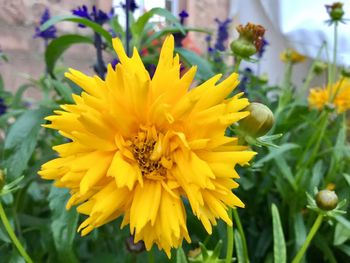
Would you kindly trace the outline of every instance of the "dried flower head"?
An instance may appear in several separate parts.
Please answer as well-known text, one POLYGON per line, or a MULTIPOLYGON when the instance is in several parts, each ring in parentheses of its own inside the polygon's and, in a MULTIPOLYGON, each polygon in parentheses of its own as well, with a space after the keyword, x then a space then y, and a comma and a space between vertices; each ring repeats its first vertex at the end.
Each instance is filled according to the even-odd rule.
POLYGON ((325 5, 327 11, 330 17, 330 20, 326 22, 329 22, 329 24, 340 22, 344 22, 343 20, 344 12, 343 7, 343 3, 339 2, 336 2, 331 5, 325 5))
POLYGON ((233 51, 234 55, 243 58, 247 59, 251 56, 261 51, 265 44, 264 39, 265 27, 251 23, 248 23, 244 26, 240 25, 236 28, 239 33, 239 38, 231 43, 231 50, 233 51))

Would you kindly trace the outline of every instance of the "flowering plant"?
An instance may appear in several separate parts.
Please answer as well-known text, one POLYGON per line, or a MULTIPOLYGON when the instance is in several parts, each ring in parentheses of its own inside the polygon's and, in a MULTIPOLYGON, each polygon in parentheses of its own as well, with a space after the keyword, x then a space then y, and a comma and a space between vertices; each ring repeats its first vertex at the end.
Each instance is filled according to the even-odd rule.
MULTIPOLYGON (((336 62, 337 44, 332 60, 325 63, 318 58, 313 62, 302 86, 298 88, 292 81, 293 69, 307 58, 289 48, 280 56, 285 64, 285 78, 279 86, 270 86, 266 77, 241 66, 241 62, 259 63, 269 45, 263 26, 251 23, 237 26, 238 38, 229 43, 232 19, 216 19, 217 32, 188 27, 185 21, 190 14, 182 10, 178 18, 163 8, 154 8, 137 18, 132 17, 138 4, 128 0, 119 7, 125 10, 126 26, 121 25, 113 10, 107 13, 95 7, 79 6, 70 15, 52 16, 47 8, 35 30, 35 40, 44 39, 46 69, 39 81, 32 79, 13 93, 7 91, 0 78, 0 126, 1 130, 0 197, 0 262, 24 261, 31 262, 234 262, 313 262, 347 262, 350 256, 350 222, 348 214, 350 154, 348 113, 350 108, 349 74, 345 68, 339 75, 336 62), (68 67, 61 58, 69 48, 76 44, 92 45, 94 53, 93 77, 68 67), (207 51, 187 48, 189 31, 201 32, 207 51), (60 34, 55 25, 64 21, 74 22, 85 34, 60 34), (23 94, 29 87, 38 87, 43 98, 37 101, 27 101, 23 94), (328 79, 322 86, 314 88, 311 84, 315 76, 327 73, 328 79), (165 22, 158 24, 150 20, 153 15, 163 16, 165 22)), ((341 2, 325 7, 330 16, 329 24, 337 31, 338 23, 346 22, 341 2)), ((0 52, 1 63, 6 63, 6 56, 0 52)), ((319 54, 325 51, 322 44, 319 54)))

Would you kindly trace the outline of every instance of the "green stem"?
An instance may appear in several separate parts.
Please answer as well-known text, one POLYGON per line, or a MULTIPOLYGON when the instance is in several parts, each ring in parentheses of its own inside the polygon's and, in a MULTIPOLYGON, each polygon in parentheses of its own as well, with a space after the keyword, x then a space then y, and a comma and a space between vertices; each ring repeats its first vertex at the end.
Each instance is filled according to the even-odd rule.
POLYGON ((32 259, 29 256, 16 236, 9 222, 1 202, 0 203, 0 216, 1 220, 3 223, 7 232, 13 243, 16 247, 21 255, 27 263, 33 263, 32 259))
MULTIPOLYGON (((232 262, 232 258, 234 246, 234 238, 233 229, 233 225, 231 226, 227 225, 227 251, 226 256, 225 263, 230 263, 232 262)), ((229 208, 228 213, 228 215, 232 221, 232 210, 233 209, 229 208)))
POLYGON ((316 144, 307 163, 306 162, 305 168, 306 168, 311 164, 312 164, 317 155, 318 152, 321 145, 321 142, 324 135, 326 131, 326 129, 328 125, 328 112, 326 112, 323 119, 321 121, 321 130, 319 134, 317 139, 316 144))
POLYGON ((238 73, 239 67, 242 60, 241 58, 237 57, 236 56, 236 61, 234 67, 234 72, 238 73))
POLYGON ((315 59, 312 64, 308 72, 305 82, 304 82, 302 87, 300 91, 299 90, 299 95, 303 97, 306 93, 307 92, 311 82, 315 76, 315 74, 314 72, 316 63, 318 63, 321 55, 322 53, 323 48, 325 47, 325 43, 323 44, 322 44, 318 51, 318 52, 315 59))
POLYGON ((304 243, 300 249, 297 254, 292 261, 292 263, 299 263, 302 259, 313 238, 317 232, 322 223, 323 218, 323 214, 319 214, 314 223, 304 243))
POLYGON ((233 209, 233 214, 234 220, 237 226, 237 228, 239 232, 242 239, 243 246, 243 250, 245 258, 246 258, 247 262, 249 262, 248 252, 246 239, 241 222, 236 208, 233 209))
MULTIPOLYGON (((329 70, 329 82, 328 84, 330 88, 330 94, 332 94, 332 85, 335 79, 336 71, 337 55, 337 51, 338 33, 338 24, 336 21, 334 24, 334 40, 333 55, 333 59, 332 64, 329 70)), ((329 100, 332 101, 332 96, 330 96, 329 100)))
POLYGON ((291 86, 291 79, 292 75, 293 63, 289 62, 288 63, 287 61, 285 70, 284 75, 284 79, 282 84, 282 88, 285 89, 289 89, 291 86))

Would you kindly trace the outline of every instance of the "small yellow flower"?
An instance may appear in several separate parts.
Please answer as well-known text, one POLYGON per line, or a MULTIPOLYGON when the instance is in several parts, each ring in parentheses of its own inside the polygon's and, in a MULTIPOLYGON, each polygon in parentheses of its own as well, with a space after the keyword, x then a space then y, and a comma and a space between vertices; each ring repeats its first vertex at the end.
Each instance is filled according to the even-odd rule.
POLYGON ((280 58, 283 62, 288 63, 286 62, 291 62, 293 64, 297 63, 302 62, 307 58, 296 51, 292 49, 288 48, 280 54, 280 58))
POLYGON ((228 225, 232 224, 227 212, 228 207, 244 207, 243 203, 231 191, 239 185, 233 180, 240 177, 234 169, 236 164, 246 165, 255 154, 246 147, 238 145, 238 139, 224 136, 226 127, 250 114, 246 111, 241 111, 249 105, 248 100, 239 94, 230 99, 226 99, 238 83, 238 75, 234 73, 217 85, 221 75, 217 75, 195 88, 189 90, 197 68, 193 67, 180 77, 180 57, 174 54, 174 37, 169 35, 163 44, 158 65, 152 79, 142 63, 136 48, 131 59, 127 56, 119 39, 113 39, 113 45, 121 63, 117 65, 115 71, 109 64, 105 82, 97 77, 89 77, 78 71, 71 69, 65 76, 84 89, 80 96, 73 95, 75 104, 61 105, 62 110, 55 111, 55 115, 45 118, 52 123, 44 126, 59 131, 62 136, 68 138, 72 141, 52 148, 59 153, 59 157, 44 164, 39 173, 43 179, 54 180, 57 187, 70 188, 72 196, 67 204, 67 209, 78 204, 77 211, 88 216, 78 229, 84 235, 101 226, 120 217, 124 218, 120 227, 128 225, 136 243, 142 239, 148 251, 154 243, 170 257, 171 248, 181 246, 183 239, 190 240, 186 224, 186 212, 183 200, 187 200, 193 213, 202 223, 208 234, 212 233, 212 225, 217 225, 217 219, 223 219, 228 225))
POLYGON ((315 108, 321 110, 328 104, 333 105, 338 113, 344 112, 350 109, 350 82, 347 80, 343 80, 337 82, 331 86, 329 86, 326 88, 314 88, 310 90, 309 99, 308 97, 309 104, 311 108, 315 108))

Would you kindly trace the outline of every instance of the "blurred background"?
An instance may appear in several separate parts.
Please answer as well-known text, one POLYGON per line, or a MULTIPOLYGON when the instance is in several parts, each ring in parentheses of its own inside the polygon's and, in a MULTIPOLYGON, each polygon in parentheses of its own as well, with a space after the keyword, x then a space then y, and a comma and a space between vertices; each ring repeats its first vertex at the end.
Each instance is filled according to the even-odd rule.
MULTIPOLYGON (((249 63, 243 66, 251 67, 258 75, 264 74, 268 75, 270 84, 276 84, 281 82, 284 68, 283 63, 279 58, 279 54, 288 47, 293 47, 306 56, 315 56, 315 51, 328 35, 324 21, 328 18, 323 5, 331 1, 309 0, 307 6, 301 1, 257 0, 204 0, 200 1, 192 0, 136 0, 138 7, 134 14, 137 18, 145 11, 155 7, 164 7, 177 16, 182 10, 186 10, 189 16, 185 21, 185 25, 208 29, 215 34, 219 25, 215 19, 223 22, 227 19, 232 19, 228 26, 229 39, 227 44, 237 36, 236 25, 251 22, 263 25, 266 29, 265 37, 268 42, 265 53, 259 64, 249 63), (300 43, 300 39, 306 39, 310 42, 315 35, 318 39, 314 41, 318 46, 306 47, 306 43, 300 43), (282 24, 287 20, 289 24, 282 24), (316 34, 314 28, 318 28, 316 34)), ((57 15, 70 14, 71 10, 81 5, 96 6, 107 13, 113 8, 115 13, 119 16, 120 21, 123 26, 124 14, 121 0, 81 0, 77 1, 61 0, 0 0, 0 48, 7 56, 10 63, 0 62, 0 72, 4 79, 5 87, 10 90, 14 90, 25 81, 28 76, 36 78, 44 71, 44 61, 43 57, 44 47, 43 42, 37 38, 33 38, 35 27, 39 25, 41 15, 47 7, 53 16, 57 15)), ((75 45, 64 55, 64 65, 78 69, 88 74, 93 74, 92 66, 95 58, 93 46, 84 45, 75 45)), ((202 33, 196 33, 190 32, 191 46, 205 54, 207 47, 205 40, 206 35, 202 33)), ((91 34, 88 30, 78 28, 74 23, 64 22, 57 25, 58 30, 57 34, 70 33, 91 34)), ((293 78, 295 83, 301 83, 310 64, 310 59, 295 67, 293 78)))

